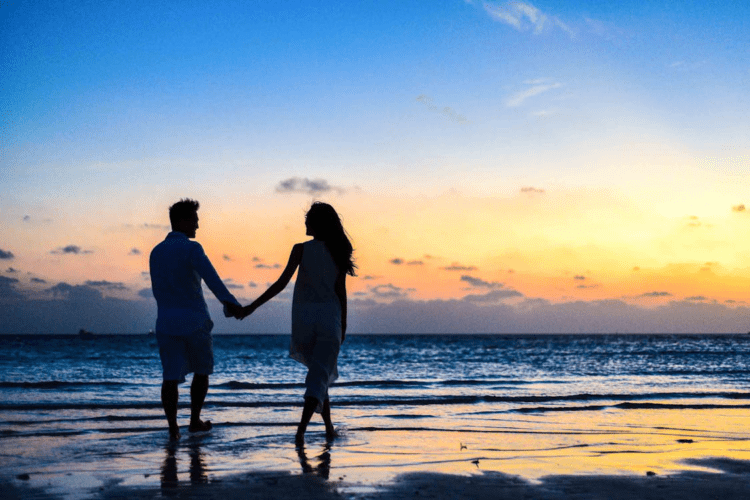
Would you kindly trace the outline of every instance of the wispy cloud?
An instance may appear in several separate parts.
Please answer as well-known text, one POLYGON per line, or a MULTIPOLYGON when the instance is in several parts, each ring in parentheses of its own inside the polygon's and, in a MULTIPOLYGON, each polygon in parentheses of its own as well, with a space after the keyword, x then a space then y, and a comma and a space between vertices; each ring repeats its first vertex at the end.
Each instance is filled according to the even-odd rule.
POLYGON ((501 289, 490 291, 484 294, 471 294, 466 296, 461 300, 477 303, 496 303, 496 302, 511 298, 524 297, 522 293, 512 289, 501 289))
POLYGON ((98 281, 86 280, 85 285, 90 287, 111 290, 127 290, 128 288, 121 282, 111 282, 106 280, 102 280, 98 281))
POLYGON ((229 255, 225 254, 224 254, 222 258, 223 258, 224 261, 230 261, 231 263, 232 259, 229 255))
POLYGON ((545 190, 544 189, 528 186, 526 187, 522 187, 520 190, 521 193, 523 193, 531 195, 540 194, 544 194, 545 190))
POLYGON ((411 260, 406 263, 406 265, 411 266, 419 266, 424 265, 424 262, 420 260, 411 260))
POLYGON ((738 204, 740 205, 732 206, 732 211, 737 212, 745 212, 746 210, 746 206, 743 204, 738 204))
POLYGON ((404 288, 396 286, 390 283, 386 284, 378 285, 368 288, 371 294, 378 298, 391 299, 404 298, 411 292, 416 290, 412 288, 404 288))
POLYGON ((438 113, 449 120, 458 123, 467 123, 468 121, 466 117, 458 113, 450 107, 440 107, 434 104, 432 98, 423 94, 417 97, 416 101, 421 103, 430 111, 438 113))
POLYGON ((0 249, 0 259, 5 260, 9 260, 14 258, 16 256, 11 252, 0 249))
POLYGON ((544 93, 554 89, 562 87, 562 83, 558 82, 551 82, 545 79, 537 79, 523 82, 526 87, 512 95, 506 100, 506 106, 512 108, 521 106, 527 99, 544 93))
POLYGON ((71 244, 64 247, 60 247, 56 249, 51 251, 52 254, 89 254, 94 252, 90 250, 83 250, 80 246, 71 244))
POLYGON ((493 282, 486 281, 480 278, 467 275, 462 275, 460 280, 465 282, 471 285, 472 287, 487 288, 493 289, 494 288, 500 288, 505 285, 502 283, 493 281, 493 282))
POLYGON ((33 283, 43 284, 47 284, 47 281, 41 278, 35 277, 33 277, 29 280, 33 283))
POLYGON ((256 264, 254 267, 257 269, 278 269, 282 266, 280 264, 276 263, 272 265, 265 264, 263 263, 259 263, 261 264, 256 264))
POLYGON ((6 271, 8 273, 17 273, 20 272, 16 269, 12 267, 8 267, 6 271))
POLYGON ((131 248, 131 249, 128 253, 128 255, 134 256, 141 255, 141 251, 137 248, 131 248))
POLYGON ((390 263, 394 265, 402 265, 404 262, 404 260, 400 258, 394 258, 388 261, 390 263))
POLYGON ((468 266, 455 262, 454 262, 449 266, 441 267, 440 269, 448 271, 473 271, 477 270, 477 266, 468 266))
POLYGON ((537 35, 542 33, 547 30, 556 29, 562 30, 572 38, 576 37, 576 31, 558 18, 554 16, 544 13, 539 9, 530 3, 521 1, 498 2, 494 1, 483 1, 482 6, 487 13, 495 20, 510 26, 520 32, 531 32, 537 35))
POLYGON ((228 290, 229 289, 244 289, 244 285, 237 283, 231 278, 228 278, 223 280, 224 283, 228 290))
POLYGON ((341 194, 345 192, 343 188, 331 185, 324 179, 312 179, 305 178, 293 177, 282 181, 276 186, 276 191, 280 193, 303 193, 311 195, 317 195, 331 192, 335 192, 341 194))
POLYGON ((654 291, 650 292, 647 292, 640 295, 637 297, 669 297, 673 296, 673 294, 666 291, 654 291))

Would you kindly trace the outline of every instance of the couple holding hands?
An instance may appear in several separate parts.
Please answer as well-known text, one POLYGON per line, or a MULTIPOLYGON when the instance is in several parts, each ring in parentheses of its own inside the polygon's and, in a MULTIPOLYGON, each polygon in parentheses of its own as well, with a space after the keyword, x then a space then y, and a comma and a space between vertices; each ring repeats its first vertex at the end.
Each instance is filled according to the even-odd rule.
POLYGON ((346 333, 347 304, 345 280, 347 274, 354 276, 353 249, 337 213, 330 204, 314 202, 305 217, 306 233, 314 239, 293 246, 287 265, 278 280, 250 305, 243 307, 227 289, 198 242, 192 241, 198 228, 198 201, 183 199, 168 208, 172 231, 151 251, 150 270, 152 289, 158 308, 156 332, 163 372, 161 399, 168 423, 170 440, 181 438, 177 420, 178 384, 185 381, 186 373, 194 373, 190 391, 191 399, 191 417, 188 432, 203 432, 211 429, 211 421, 201 421, 200 415, 209 385, 209 375, 213 372, 212 323, 202 291, 201 279, 224 305, 224 315, 243 319, 283 290, 297 271, 293 300, 290 356, 308 368, 305 384, 304 406, 295 439, 298 444, 304 443, 304 434, 314 412, 321 412, 328 439, 335 437, 335 430, 331 420, 328 387, 338 377, 337 358, 346 333))

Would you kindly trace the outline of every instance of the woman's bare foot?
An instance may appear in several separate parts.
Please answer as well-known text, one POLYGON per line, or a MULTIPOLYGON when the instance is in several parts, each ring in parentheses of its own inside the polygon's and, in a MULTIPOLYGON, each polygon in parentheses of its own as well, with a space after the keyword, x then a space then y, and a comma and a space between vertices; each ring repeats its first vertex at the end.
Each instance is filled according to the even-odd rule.
POLYGON ((198 420, 197 422, 191 421, 188 430, 191 433, 204 432, 208 431, 212 429, 212 425, 210 421, 202 421, 198 420))
POLYGON ((306 431, 302 430, 302 431, 298 430, 295 436, 295 445, 300 446, 304 446, 305 442, 304 436, 306 431))
POLYGON ((326 440, 330 442, 331 441, 332 441, 339 436, 339 434, 332 425, 331 427, 326 427, 326 440))

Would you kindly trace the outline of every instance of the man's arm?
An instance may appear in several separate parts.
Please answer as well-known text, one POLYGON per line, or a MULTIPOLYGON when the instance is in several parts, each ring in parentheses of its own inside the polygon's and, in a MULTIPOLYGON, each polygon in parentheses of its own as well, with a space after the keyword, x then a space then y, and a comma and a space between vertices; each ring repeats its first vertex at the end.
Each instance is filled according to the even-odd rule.
POLYGON ((232 316, 237 317, 241 312, 241 306, 235 297, 231 294, 206 255, 201 245, 198 243, 191 253, 191 262, 195 270, 205 282, 208 287, 216 297, 219 300, 225 305, 226 309, 232 316))

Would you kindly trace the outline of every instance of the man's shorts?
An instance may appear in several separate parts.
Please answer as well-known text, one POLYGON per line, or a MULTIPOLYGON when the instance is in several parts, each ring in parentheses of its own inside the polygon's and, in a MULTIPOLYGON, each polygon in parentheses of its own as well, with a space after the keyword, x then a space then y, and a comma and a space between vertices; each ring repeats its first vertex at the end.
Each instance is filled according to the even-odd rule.
POLYGON ((173 381, 184 382, 186 374, 191 373, 199 375, 209 375, 213 373, 214 362, 212 337, 209 329, 202 329, 186 336, 181 336, 157 334, 157 338, 163 371, 163 381, 173 381))

